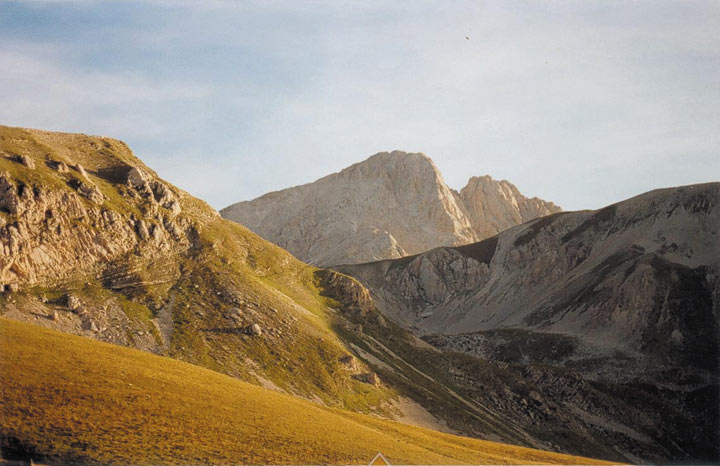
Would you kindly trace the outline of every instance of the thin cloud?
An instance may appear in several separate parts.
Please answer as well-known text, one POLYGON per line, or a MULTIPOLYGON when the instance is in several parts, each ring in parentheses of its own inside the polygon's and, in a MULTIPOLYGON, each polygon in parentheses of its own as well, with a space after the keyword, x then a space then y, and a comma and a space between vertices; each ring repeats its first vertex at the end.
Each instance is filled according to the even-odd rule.
POLYGON ((108 134, 126 139, 149 164, 181 186, 219 207, 272 190, 311 181, 382 150, 424 151, 434 159, 451 185, 460 188, 470 175, 487 174, 512 181, 526 194, 540 196, 572 209, 598 207, 655 187, 713 180, 720 174, 720 160, 716 155, 720 137, 720 4, 709 2, 457 2, 451 6, 437 2, 396 3, 376 2, 84 2, 72 9, 50 4, 12 10, 19 23, 0 32, 0 63, 7 72, 0 76, 0 117, 5 123, 108 134))
POLYGON ((170 115, 163 115, 163 107, 189 102, 201 102, 211 93, 208 89, 195 83, 169 82, 155 82, 145 76, 129 73, 123 74, 81 71, 47 60, 48 53, 38 46, 19 51, 0 50, 0 62, 4 70, 0 77, 0 87, 12 91, 0 93, 0 119, 6 124, 98 133, 135 138, 167 137, 177 131, 178 120, 170 115))

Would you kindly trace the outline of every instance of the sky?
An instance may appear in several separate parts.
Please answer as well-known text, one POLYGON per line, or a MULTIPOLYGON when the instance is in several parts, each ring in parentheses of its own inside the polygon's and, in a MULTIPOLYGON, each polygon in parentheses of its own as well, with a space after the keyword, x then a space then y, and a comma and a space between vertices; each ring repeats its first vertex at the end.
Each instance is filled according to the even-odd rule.
POLYGON ((567 210, 594 209, 656 188, 720 180, 720 1, 589 1, 302 1, 158 0, 138 1, 0 0, 0 124, 109 136, 123 140, 160 176, 219 208, 275 190, 312 181, 382 151, 423 152, 433 159, 452 188, 461 189, 472 175, 486 175, 511 181, 526 195, 551 200, 567 210))

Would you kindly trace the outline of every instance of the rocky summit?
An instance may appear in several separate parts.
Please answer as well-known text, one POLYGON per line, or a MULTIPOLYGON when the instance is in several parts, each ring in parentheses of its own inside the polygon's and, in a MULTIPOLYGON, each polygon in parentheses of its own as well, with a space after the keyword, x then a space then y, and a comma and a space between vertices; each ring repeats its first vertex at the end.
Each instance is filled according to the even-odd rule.
POLYGON ((458 192, 448 187, 440 172, 431 159, 423 154, 395 151, 379 153, 362 162, 308 184, 266 194, 254 200, 236 203, 220 211, 222 216, 242 224, 266 239, 286 249, 303 261, 324 266, 357 263, 381 259, 397 258, 422 252, 435 247, 468 244, 491 236, 507 228, 535 218, 561 211, 554 203, 524 196, 510 182, 494 180, 488 176, 472 177, 464 188, 458 192))

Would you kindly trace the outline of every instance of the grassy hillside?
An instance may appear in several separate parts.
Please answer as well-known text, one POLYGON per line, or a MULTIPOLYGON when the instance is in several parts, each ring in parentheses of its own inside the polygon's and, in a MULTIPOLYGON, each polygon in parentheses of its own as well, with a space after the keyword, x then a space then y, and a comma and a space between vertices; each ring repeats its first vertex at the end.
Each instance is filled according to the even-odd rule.
POLYGON ((455 464, 468 463, 507 464, 548 463, 559 464, 598 463, 589 459, 555 454, 444 434, 336 409, 322 407, 300 399, 261 388, 206 369, 178 361, 0 318, 0 374, 2 378, 0 418, 4 454, 61 462, 128 464, 291 464, 306 463, 365 464, 380 450, 394 464, 455 464))
POLYGON ((241 226, 221 218, 212 208, 160 179, 121 142, 114 139, 0 126, 0 170, 20 193, 23 208, 16 213, 0 209, 0 242, 19 246, 8 254, 0 249, 0 285, 15 282, 20 290, 0 295, 0 315, 188 361, 249 382, 356 411, 386 413, 395 393, 390 387, 363 383, 352 376, 371 370, 359 361, 352 371, 339 361, 350 352, 330 327, 335 302, 320 295, 313 274, 316 270, 241 226), (133 167, 140 168, 168 187, 177 198, 183 212, 174 217, 161 205, 129 186, 124 176, 133 167), (73 186, 79 180, 97 187, 105 198, 99 206, 81 196, 73 186), (162 240, 140 238, 133 225, 140 221, 163 232, 162 240), (65 304, 68 294, 80 300, 87 314, 80 316, 65 304), (162 226, 171 222, 182 232, 176 240, 162 226), (252 323, 260 326, 263 334, 255 337, 244 332, 252 323), (116 217, 110 226, 102 222, 110 213, 116 217), (34 161, 32 168, 20 162, 21 156, 34 161), (77 163, 85 168, 87 179, 78 172, 77 163), (57 170, 58 163, 67 164, 67 171, 57 170))

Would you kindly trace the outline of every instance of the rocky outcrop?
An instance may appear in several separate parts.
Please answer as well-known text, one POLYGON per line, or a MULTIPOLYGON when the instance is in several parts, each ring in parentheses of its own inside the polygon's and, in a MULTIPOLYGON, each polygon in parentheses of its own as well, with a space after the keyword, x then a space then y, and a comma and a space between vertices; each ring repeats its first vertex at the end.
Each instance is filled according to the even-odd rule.
MULTIPOLYGON (((130 253, 142 253, 148 260, 189 248, 189 243, 182 230, 189 226, 188 220, 176 218, 180 210, 178 198, 164 182, 146 173, 145 185, 126 187, 120 184, 107 186, 107 181, 92 174, 79 163, 73 164, 75 172, 68 171, 66 163, 55 160, 37 161, 28 153, 17 159, 8 158, 2 163, 22 165, 34 171, 36 176, 13 175, 7 170, 0 170, 0 217, 0 284, 26 287, 38 285, 49 286, 67 281, 82 275, 102 276, 110 263, 130 253), (112 208, 105 206, 106 199, 115 199, 112 208), (103 192, 100 187, 103 182, 107 191, 103 192)), ((130 173, 142 168, 130 168, 130 173)), ((121 164, 118 169, 125 170, 121 164)))
POLYGON ((8 172, 0 172, 0 209, 10 214, 17 214, 21 205, 21 195, 24 188, 23 186, 15 186, 8 172))
POLYGON ((26 167, 30 169, 35 169, 35 165, 34 160, 30 157, 26 155, 21 155, 19 158, 20 163, 26 167))
POLYGON ((362 162, 309 184, 267 194, 251 201, 236 203, 220 211, 224 217, 241 223, 260 235, 286 249, 304 261, 319 265, 332 265, 401 257, 422 252, 435 247, 466 244, 492 235, 510 226, 560 210, 556 205, 536 199, 526 199, 511 183, 494 181, 490 177, 474 178, 458 193, 449 188, 432 160, 423 154, 396 151, 379 153, 362 162))
POLYGON ((354 314, 360 317, 365 317, 370 313, 377 311, 375 305, 370 295, 369 291, 356 280, 348 276, 326 269, 316 270, 315 275, 318 285, 322 290, 323 295, 331 298, 339 302, 343 311, 349 313, 354 314))

